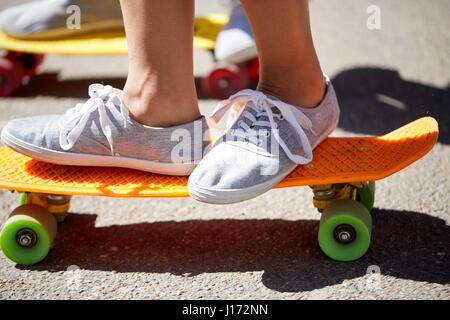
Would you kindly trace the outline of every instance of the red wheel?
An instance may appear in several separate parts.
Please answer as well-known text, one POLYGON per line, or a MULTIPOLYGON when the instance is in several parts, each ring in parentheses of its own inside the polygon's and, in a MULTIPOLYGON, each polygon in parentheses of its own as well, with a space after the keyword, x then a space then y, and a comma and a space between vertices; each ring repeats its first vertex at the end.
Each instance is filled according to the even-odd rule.
POLYGON ((7 56, 0 58, 0 97, 4 97, 11 96, 14 92, 20 88, 22 84, 22 80, 26 73, 25 67, 21 59, 16 56, 12 55, 7 55, 7 56))
POLYGON ((207 76, 203 78, 202 85, 204 90, 206 94, 212 98, 221 99, 226 99, 231 95, 247 87, 249 81, 248 76, 248 72, 245 67, 234 65, 227 65, 216 68, 207 76))
POLYGON ((247 66, 249 77, 252 80, 258 80, 259 76, 259 61, 257 57, 255 58, 254 58, 247 63, 247 66))
POLYGON ((20 59, 23 63, 25 67, 26 72, 26 76, 30 77, 34 76, 37 72, 37 68, 42 64, 45 58, 45 54, 39 54, 19 53, 15 53, 20 59))

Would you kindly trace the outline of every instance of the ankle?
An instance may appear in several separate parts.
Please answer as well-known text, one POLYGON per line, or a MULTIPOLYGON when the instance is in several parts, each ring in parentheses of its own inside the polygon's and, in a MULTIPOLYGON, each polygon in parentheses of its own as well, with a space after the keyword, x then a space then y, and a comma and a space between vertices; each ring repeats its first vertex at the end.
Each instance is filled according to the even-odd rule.
POLYGON ((305 72, 305 70, 300 70, 297 72, 291 69, 292 70, 278 70, 275 72, 267 72, 263 73, 258 84, 257 90, 278 98, 284 102, 297 106, 304 107, 314 107, 318 105, 323 98, 326 88, 325 80, 321 71, 309 72, 305 72))
POLYGON ((145 83, 138 83, 134 85, 127 80, 122 97, 125 104, 128 107, 131 118, 142 124, 157 127, 166 127, 173 126, 193 121, 201 117, 199 110, 194 88, 185 88, 181 89, 176 87, 168 92, 164 92, 162 88, 167 88, 167 86, 163 86, 157 82, 153 77, 145 83))
POLYGON ((123 96, 124 102, 128 107, 131 118, 142 124, 154 127, 169 127, 193 121, 201 117, 197 104, 182 99, 178 99, 170 97, 165 97, 154 95, 142 95, 138 96, 129 94, 124 91, 123 96))

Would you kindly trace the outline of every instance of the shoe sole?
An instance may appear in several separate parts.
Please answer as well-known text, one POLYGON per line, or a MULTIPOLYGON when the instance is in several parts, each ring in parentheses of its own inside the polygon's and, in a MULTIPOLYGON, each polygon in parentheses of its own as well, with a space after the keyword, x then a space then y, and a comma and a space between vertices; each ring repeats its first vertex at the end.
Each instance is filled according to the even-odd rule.
POLYGON ((180 163, 164 162, 152 160, 145 160, 129 157, 107 156, 57 151, 40 147, 30 144, 11 135, 3 129, 1 136, 1 140, 5 145, 18 152, 37 160, 61 165, 82 166, 117 167, 135 169, 155 173, 169 175, 188 175, 196 168, 197 163, 180 163))
POLYGON ((217 189, 205 188, 201 187, 190 181, 188 181, 188 188, 190 196, 195 199, 202 202, 213 204, 228 204, 235 203, 251 199, 256 197, 270 190, 288 175, 292 171, 289 171, 281 176, 277 176, 272 179, 260 184, 250 187, 243 189, 217 189))

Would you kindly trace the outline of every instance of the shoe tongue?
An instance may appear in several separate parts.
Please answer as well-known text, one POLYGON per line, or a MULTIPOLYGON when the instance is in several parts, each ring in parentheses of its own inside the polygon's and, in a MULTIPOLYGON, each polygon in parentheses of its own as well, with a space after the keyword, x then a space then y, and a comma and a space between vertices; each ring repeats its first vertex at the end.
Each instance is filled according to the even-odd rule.
POLYGON ((267 97, 271 99, 271 100, 280 101, 282 101, 280 99, 276 97, 269 94, 265 94, 266 96, 267 97))
MULTIPOLYGON (((268 119, 268 116, 266 110, 257 108, 254 102, 249 100, 248 107, 253 106, 256 108, 248 108, 247 110, 252 113, 255 116, 255 118, 257 113, 255 109, 261 110, 260 111, 260 113, 258 117, 256 118, 260 119, 261 118, 268 119)), ((282 113, 281 112, 276 106, 271 106, 271 110, 274 115, 278 115, 282 113)), ((270 96, 271 95, 265 95, 268 97, 272 99, 272 100, 276 100, 280 101, 278 98, 270 96)))
POLYGON ((122 98, 121 92, 114 92, 114 91, 111 93, 118 93, 118 97, 114 94, 115 95, 110 94, 103 96, 102 99, 105 104, 110 104, 116 107, 120 107, 120 105, 121 101, 124 106, 125 104, 122 98))
MULTIPOLYGON (((108 97, 108 98, 103 100, 106 107, 108 107, 118 111, 120 110, 120 103, 117 97, 108 97)), ((127 108, 123 101, 122 102, 126 109, 127 108)))

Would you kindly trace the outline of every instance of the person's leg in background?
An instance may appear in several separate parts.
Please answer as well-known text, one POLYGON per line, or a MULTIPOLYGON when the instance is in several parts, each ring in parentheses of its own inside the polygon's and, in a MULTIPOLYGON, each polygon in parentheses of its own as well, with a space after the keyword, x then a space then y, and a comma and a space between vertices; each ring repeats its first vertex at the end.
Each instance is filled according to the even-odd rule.
POLYGON ((163 1, 153 0, 121 0, 121 4, 129 50, 128 52, 129 70, 123 97, 132 117, 141 123, 153 126, 169 126, 192 121, 200 117, 193 74, 193 40, 194 0, 167 0, 163 1))

